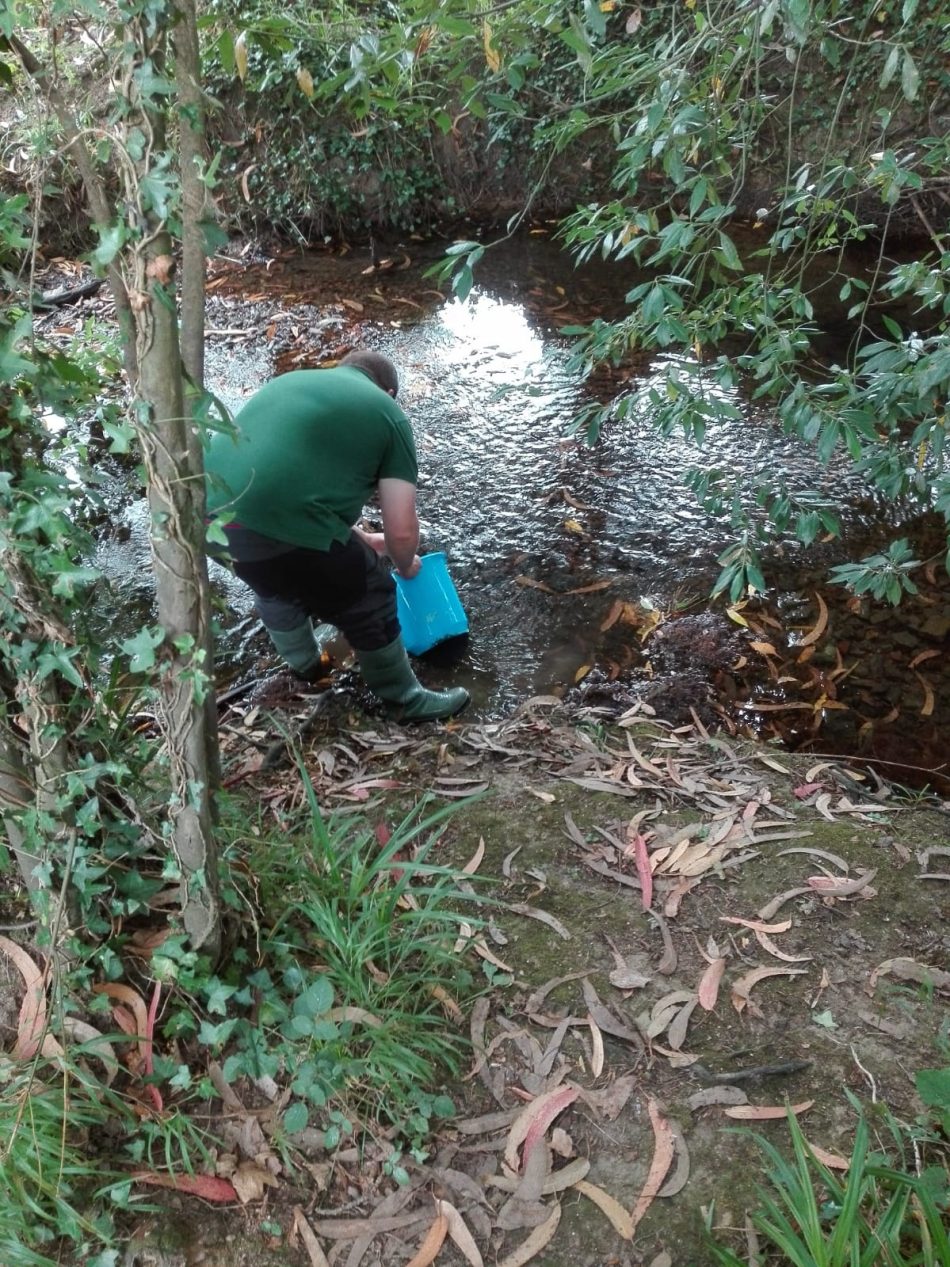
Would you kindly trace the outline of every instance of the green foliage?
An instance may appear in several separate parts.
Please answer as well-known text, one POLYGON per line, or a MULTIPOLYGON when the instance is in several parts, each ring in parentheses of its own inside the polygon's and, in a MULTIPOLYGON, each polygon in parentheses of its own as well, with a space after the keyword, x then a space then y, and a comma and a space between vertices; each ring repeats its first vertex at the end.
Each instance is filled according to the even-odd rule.
POLYGON ((249 155, 244 136, 221 170, 253 200, 256 220, 307 241, 314 235, 376 225, 404 230, 429 227, 436 220, 465 212, 489 182, 544 181, 548 153, 541 132, 546 112, 560 112, 582 89, 583 72, 561 37, 574 18, 569 4, 545 1, 506 6, 487 15, 472 0, 410 0, 369 9, 340 0, 319 10, 296 3, 277 14, 264 0, 245 0, 239 7, 215 5, 205 16, 208 84, 215 96, 233 107, 256 143, 249 155))
POLYGON ((858 563, 842 565, 832 568, 831 575, 834 581, 848 586, 857 594, 869 594, 878 601, 885 599, 895 606, 899 604, 904 594, 917 594, 917 588, 908 573, 921 566, 920 562, 912 557, 913 551, 905 538, 891 543, 886 552, 873 554, 858 563))
MULTIPOLYGON (((278 835, 265 831, 251 843, 242 833, 241 853, 252 847, 242 865, 259 878, 263 925, 257 954, 239 946, 226 973, 212 976, 192 954, 168 942, 152 965, 196 1001, 170 1015, 169 1032, 190 1037, 213 1058, 222 1058, 226 1079, 273 1077, 292 1069, 294 1098, 284 1111, 283 1126, 289 1147, 300 1130, 319 1121, 332 1148, 347 1128, 326 1118, 334 1106, 398 1126, 412 1148, 421 1148, 432 1119, 452 1112, 448 1101, 428 1090, 444 1072, 457 1072, 465 1041, 455 1024, 446 1022, 444 1007, 473 996, 478 987, 455 946, 477 922, 460 911, 473 901, 453 870, 429 861, 448 810, 429 812, 425 801, 396 826, 384 844, 366 820, 352 816, 323 820, 304 774, 310 801, 305 817, 286 824, 278 835), (287 850, 288 834, 297 844, 287 850)), ((224 831, 231 829, 226 805, 224 831)), ((235 891, 228 900, 242 902, 235 891)))
POLYGON ((945 1138, 950 1142, 950 1066, 941 1068, 918 1070, 915 1076, 915 1083, 918 1095, 945 1138))
MULTIPOLYGON (((868 1119, 860 1116, 846 1176, 841 1179, 819 1161, 805 1140, 794 1113, 788 1112, 788 1123, 793 1145, 790 1162, 768 1139, 755 1137, 769 1164, 769 1187, 759 1189, 759 1204, 752 1214, 753 1224, 766 1245, 781 1255, 781 1261, 797 1267, 941 1267, 950 1260, 947 1214, 950 1204, 950 1178, 945 1163, 911 1171, 902 1155, 911 1134, 883 1110, 883 1119, 899 1162, 892 1164, 886 1152, 872 1150, 868 1119)), ((710 1238, 709 1250, 719 1267, 738 1267, 746 1261, 710 1238)))
POLYGON ((61 1261, 57 1246, 62 1240, 72 1242, 86 1260, 92 1250, 113 1241, 112 1186, 125 1179, 88 1155, 87 1138, 121 1122, 130 1128, 134 1117, 124 1103, 77 1064, 55 1065, 44 1061, 15 1063, 3 1057, 0 1061, 0 1175, 4 1196, 0 1207, 0 1258, 6 1267, 52 1267, 61 1261))

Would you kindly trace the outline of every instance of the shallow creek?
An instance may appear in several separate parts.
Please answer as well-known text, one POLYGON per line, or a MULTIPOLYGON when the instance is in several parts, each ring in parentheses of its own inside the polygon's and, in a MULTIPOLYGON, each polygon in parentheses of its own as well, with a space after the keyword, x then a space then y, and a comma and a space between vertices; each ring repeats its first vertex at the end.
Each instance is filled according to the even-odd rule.
MULTIPOLYGON (((793 492, 815 487, 835 496, 854 556, 877 547, 887 513, 843 464, 824 469, 761 408, 733 393, 742 420, 710 426, 702 454, 679 436, 661 437, 646 415, 611 424, 594 447, 568 434, 571 420, 591 398, 590 388, 568 366, 568 343, 557 327, 619 313, 634 275, 601 267, 577 271, 546 235, 524 235, 489 253, 469 301, 441 300, 421 271, 436 251, 412 243, 394 250, 392 271, 366 272, 366 256, 287 255, 246 267, 225 261, 213 276, 209 346, 209 385, 232 411, 274 370, 316 365, 362 343, 387 352, 400 367, 401 403, 413 422, 422 473, 419 501, 425 550, 444 550, 471 624, 471 636, 450 666, 436 662, 419 670, 430 682, 464 681, 481 716, 503 715, 525 696, 570 689, 586 667, 616 656, 618 640, 631 643, 624 668, 635 661, 649 675, 637 630, 601 630, 618 599, 649 608, 702 610, 730 534, 728 522, 703 513, 683 477, 696 463, 743 473, 780 472, 793 492)), ((845 555, 833 545, 806 551, 793 540, 775 538, 768 560, 768 609, 792 645, 818 616, 814 591, 819 587, 832 613, 820 649, 826 663, 855 665, 836 692, 846 707, 828 711, 833 730, 814 745, 864 749, 921 765, 937 765, 948 745, 939 701, 948 684, 945 657, 919 655, 944 648, 950 624, 947 578, 938 572, 921 599, 895 614, 846 604, 847 594, 825 583, 825 568, 845 555)), ((247 590, 214 565, 214 580, 229 606, 220 645, 222 682, 264 666, 247 590)), ((146 518, 143 503, 126 501, 121 513, 126 530, 101 544, 98 562, 124 590, 148 586, 144 559, 146 518)), ((629 372, 630 386, 663 381, 664 357, 654 355, 629 372)), ((797 694, 793 680, 777 688, 762 662, 760 700, 797 694)))

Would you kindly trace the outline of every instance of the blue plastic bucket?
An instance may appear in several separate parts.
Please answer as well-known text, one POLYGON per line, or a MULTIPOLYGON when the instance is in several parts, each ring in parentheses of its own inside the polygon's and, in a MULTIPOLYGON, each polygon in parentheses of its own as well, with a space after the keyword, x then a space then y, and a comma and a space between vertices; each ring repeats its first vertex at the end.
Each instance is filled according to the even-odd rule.
POLYGON ((414 578, 408 580, 394 573, 397 590, 397 612, 406 649, 413 655, 422 654, 441 642, 468 632, 468 621, 449 573, 445 553, 435 552, 422 557, 420 570, 414 578))

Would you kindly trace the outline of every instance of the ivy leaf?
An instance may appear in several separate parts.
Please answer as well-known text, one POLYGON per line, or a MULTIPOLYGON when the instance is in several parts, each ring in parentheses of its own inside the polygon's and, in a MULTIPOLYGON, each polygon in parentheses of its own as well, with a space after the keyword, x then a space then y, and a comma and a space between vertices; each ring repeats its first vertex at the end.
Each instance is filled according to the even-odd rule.
POLYGON ((174 82, 168 77, 157 72, 151 59, 146 59, 134 73, 133 78, 143 99, 173 95, 175 91, 174 82))
POLYGON ((153 210, 158 218, 163 220, 167 218, 170 206, 173 200, 175 190, 173 181, 167 177, 163 169, 157 169, 142 175, 139 186, 143 203, 146 208, 153 210))
POLYGON ((61 647, 39 654, 37 661, 37 674, 41 680, 56 672, 73 685, 80 688, 83 684, 82 678, 71 661, 74 656, 78 655, 78 648, 71 651, 61 647))
POLYGON ((133 638, 125 640, 121 645, 121 649, 130 656, 130 669, 134 672, 146 672, 153 668, 156 661, 155 650, 163 641, 165 636, 164 631, 160 626, 149 628, 143 628, 133 638))
POLYGON ((93 252, 91 257, 93 265, 104 270, 117 256, 128 238, 128 233, 125 226, 119 223, 107 226, 95 226, 100 238, 99 244, 93 252))

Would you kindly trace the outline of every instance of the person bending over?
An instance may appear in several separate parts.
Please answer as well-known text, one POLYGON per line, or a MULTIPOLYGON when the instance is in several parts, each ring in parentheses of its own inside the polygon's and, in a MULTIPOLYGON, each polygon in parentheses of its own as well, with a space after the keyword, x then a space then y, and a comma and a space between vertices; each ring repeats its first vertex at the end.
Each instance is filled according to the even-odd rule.
POLYGON ((293 371, 271 380, 248 401, 235 418, 234 434, 216 433, 206 456, 209 517, 227 516, 224 528, 234 572, 254 591, 259 614, 278 653, 304 679, 317 670, 321 654, 314 635, 313 619, 336 626, 353 647, 364 682, 393 715, 404 720, 440 719, 454 715, 470 701, 463 687, 440 692, 426 690, 414 676, 398 628, 395 585, 387 559, 402 577, 411 578, 419 571, 419 527, 416 508, 417 458, 409 421, 395 402, 399 378, 392 362, 379 353, 362 350, 349 353, 336 368, 293 371), (353 526, 374 492, 382 510, 383 533, 367 533, 353 526))

